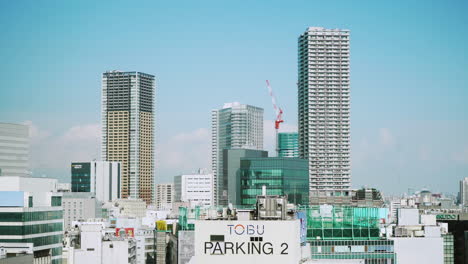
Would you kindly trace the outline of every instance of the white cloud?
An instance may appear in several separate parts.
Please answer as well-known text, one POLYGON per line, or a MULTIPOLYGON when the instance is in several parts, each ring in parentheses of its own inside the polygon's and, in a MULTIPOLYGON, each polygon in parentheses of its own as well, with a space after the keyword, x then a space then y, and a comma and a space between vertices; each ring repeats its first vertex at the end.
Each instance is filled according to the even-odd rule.
POLYGON ((168 181, 172 181, 172 177, 181 173, 188 173, 194 171, 199 168, 206 168, 210 169, 211 165, 211 131, 206 128, 199 128, 192 131, 177 134, 171 137, 157 146, 157 151, 156 155, 157 163, 157 182, 168 181))
POLYGON ((24 122, 30 126, 30 165, 33 170, 39 168, 68 168, 73 161, 85 161, 100 158, 100 138, 101 136, 99 124, 90 124, 74 126, 59 134, 53 134, 46 130, 40 128, 30 121, 24 122))

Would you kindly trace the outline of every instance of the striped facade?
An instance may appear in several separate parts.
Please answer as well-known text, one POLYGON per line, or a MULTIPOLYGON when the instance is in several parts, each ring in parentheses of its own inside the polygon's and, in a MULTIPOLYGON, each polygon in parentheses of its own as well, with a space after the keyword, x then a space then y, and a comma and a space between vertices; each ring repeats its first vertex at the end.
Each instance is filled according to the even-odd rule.
POLYGON ((103 74, 102 79, 102 161, 120 161, 122 166, 121 183, 121 198, 141 198, 148 204, 152 203, 154 199, 154 126, 155 113, 154 108, 155 86, 155 76, 139 72, 129 72, 111 71, 103 74))

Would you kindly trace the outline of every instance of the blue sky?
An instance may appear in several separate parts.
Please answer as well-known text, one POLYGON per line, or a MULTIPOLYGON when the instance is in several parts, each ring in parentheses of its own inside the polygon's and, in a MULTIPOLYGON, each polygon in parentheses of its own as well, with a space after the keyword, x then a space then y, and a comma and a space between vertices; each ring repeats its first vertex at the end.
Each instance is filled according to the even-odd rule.
MULTIPOLYGON (((0 78, 0 121, 29 123, 32 127, 31 165, 35 174, 69 177, 69 161, 99 158, 100 76, 103 71, 116 69, 147 72, 156 75, 158 83, 157 98, 159 182, 170 181, 174 175, 210 165, 210 110, 222 106, 223 102, 237 101, 263 107, 266 120, 272 120, 274 115, 264 82, 269 79, 285 113, 286 127, 293 130, 297 123, 297 94, 295 85, 297 77, 297 37, 309 26, 321 26, 331 28, 346 28, 351 30, 351 68, 352 174, 354 187, 373 186, 388 192, 404 192, 408 187, 417 188, 428 187, 435 191, 456 192, 458 180, 468 175, 468 53, 466 48, 468 37, 468 3, 464 1, 307 1, 1 1, 0 6, 0 78)), ((266 148, 272 149, 272 131, 266 131, 266 148)))

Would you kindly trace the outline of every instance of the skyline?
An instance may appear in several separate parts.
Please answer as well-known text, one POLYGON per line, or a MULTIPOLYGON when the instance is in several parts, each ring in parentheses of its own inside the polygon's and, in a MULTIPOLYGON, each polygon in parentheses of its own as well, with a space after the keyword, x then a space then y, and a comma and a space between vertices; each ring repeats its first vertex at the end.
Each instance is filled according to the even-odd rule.
POLYGON ((156 183, 169 182, 175 175, 210 166, 210 111, 232 101, 262 107, 265 111, 265 147, 272 153, 274 147, 273 112, 264 81, 268 78, 285 113, 286 127, 297 128, 297 37, 309 26, 351 29, 351 145, 352 187, 357 188, 365 184, 389 192, 405 192, 407 188, 429 187, 432 191, 456 192, 459 180, 468 175, 468 123, 466 117, 468 107, 463 99, 468 98, 467 52, 464 46, 467 30, 464 26, 468 19, 462 16, 468 5, 462 1, 453 1, 452 7, 436 2, 405 3, 407 10, 401 10, 403 1, 394 6, 370 2, 354 8, 344 1, 331 16, 321 14, 332 9, 327 4, 318 6, 305 2, 294 7, 274 3, 266 9, 258 3, 242 6, 208 4, 181 10, 167 4, 134 6, 120 3, 111 7, 112 15, 105 12, 106 5, 98 2, 95 9, 88 10, 85 5, 58 3, 48 8, 34 3, 24 6, 19 3, 3 3, 0 20, 6 32, 2 37, 0 54, 6 61, 1 67, 0 121, 21 123, 29 120, 34 127, 30 158, 33 170, 55 164, 68 178, 70 165, 65 159, 98 159, 100 120, 100 75, 107 70, 140 71, 155 75, 158 84, 156 108, 157 154, 160 171, 156 176, 156 183), (128 10, 143 12, 133 20, 123 17, 128 10), (155 20, 151 20, 154 10, 161 10, 155 20), (130 37, 118 37, 123 28, 130 37), (131 31, 135 24, 144 27, 139 31, 131 31), (98 31, 106 25, 114 25, 107 31, 98 31), (378 16, 371 11, 388 10, 378 16), (318 17, 309 18, 307 11, 318 17), (185 153, 184 149, 193 149, 192 153, 185 153), (415 27, 404 27, 405 22, 415 27), (180 17, 171 17, 180 11, 180 17), (21 35, 26 28, 29 34, 21 35))

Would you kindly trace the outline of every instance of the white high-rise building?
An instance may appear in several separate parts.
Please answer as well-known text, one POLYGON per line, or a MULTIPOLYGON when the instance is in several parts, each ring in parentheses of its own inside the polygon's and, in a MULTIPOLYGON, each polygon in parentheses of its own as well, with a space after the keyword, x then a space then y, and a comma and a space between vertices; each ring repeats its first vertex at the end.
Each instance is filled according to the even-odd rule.
POLYGON ((27 125, 4 123, 0 123, 0 175, 11 176, 29 176, 29 128, 27 125))
POLYGON ((463 211, 468 210, 468 177, 465 177, 464 179, 460 181, 460 186, 459 195, 460 203, 462 206, 463 211))
POLYGON ((172 204, 174 199, 174 187, 173 183, 165 183, 161 184, 157 184, 156 187, 156 208, 160 210, 163 209, 168 209, 172 208, 172 204))
POLYGON ((238 103, 238 102, 224 104, 222 109, 212 110, 212 168, 214 180, 214 199, 216 204, 223 205, 227 205, 228 196, 227 185, 227 180, 223 173, 223 149, 244 149, 263 150, 263 109, 258 107, 238 103))
POLYGON ((180 175, 174 177, 175 201, 180 202, 188 202, 192 206, 202 205, 203 206, 210 206, 214 205, 213 198, 213 174, 205 174, 201 171, 199 171, 198 174, 180 175))
POLYGON ((349 47, 349 30, 335 29, 327 29, 319 27, 310 27, 298 38, 298 114, 299 136, 299 156, 309 160, 309 171, 310 203, 346 203, 349 199, 349 192, 351 185, 350 160, 350 101, 349 58, 350 54, 349 47))

